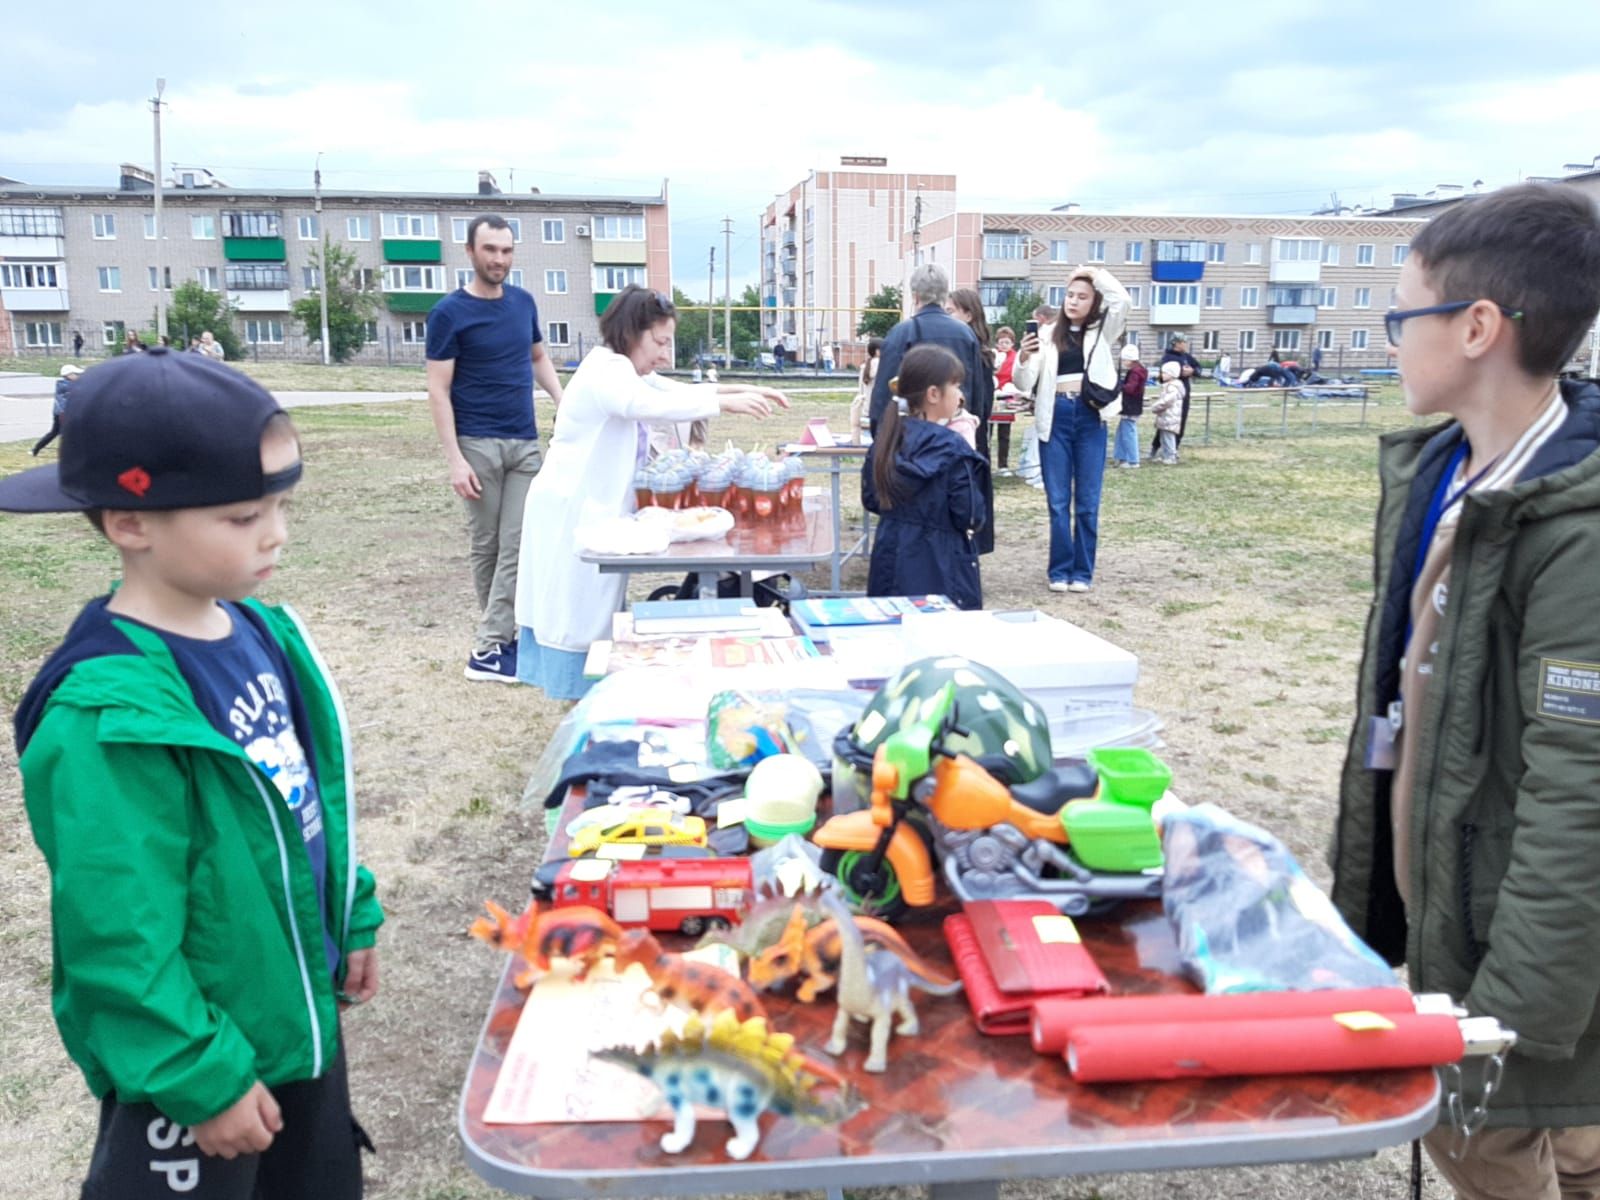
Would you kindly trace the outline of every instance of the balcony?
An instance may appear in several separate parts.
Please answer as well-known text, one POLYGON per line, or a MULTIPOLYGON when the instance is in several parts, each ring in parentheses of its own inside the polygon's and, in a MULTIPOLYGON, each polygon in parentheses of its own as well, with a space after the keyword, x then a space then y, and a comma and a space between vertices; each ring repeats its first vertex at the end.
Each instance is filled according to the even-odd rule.
POLYGON ((443 296, 443 292, 390 292, 385 294, 385 302, 389 311, 397 313, 428 313, 443 296))
POLYGON ((438 239, 398 239, 386 238, 381 241, 384 261, 389 262, 440 263, 442 259, 442 242, 438 239))
POLYGON ((289 289, 247 289, 229 292, 229 302, 236 311, 243 313, 275 313, 288 312, 291 306, 289 289))
POLYGON ((612 264, 643 265, 647 263, 648 253, 648 243, 643 240, 596 239, 592 243, 592 261, 596 263, 612 264))
POLYGON ((983 278, 992 280, 999 279, 1009 280, 1016 279, 1027 279, 1030 274, 1031 263, 1026 257, 1014 258, 986 258, 981 261, 980 271, 983 278))
POLYGON ((65 241, 63 236, 35 235, 0 235, 0 259, 49 259, 60 260, 65 258, 65 241))
POLYGON ((796 236, 793 230, 788 230, 783 233, 781 241, 783 248, 792 254, 796 247, 796 236))
POLYGON ((1317 311, 1316 305, 1293 304, 1291 305, 1268 305, 1267 310, 1267 323, 1271 326, 1306 325, 1315 323, 1317 311))
POLYGON ((285 240, 281 237, 223 237, 223 256, 229 262, 283 262, 286 258, 285 240))
POLYGON ((1270 283, 1299 284, 1314 284, 1320 282, 1320 260, 1282 260, 1274 258, 1270 263, 1268 279, 1270 283))
POLYGON ((1200 320, 1200 303, 1172 303, 1166 304, 1152 303, 1149 310, 1149 323, 1153 326, 1189 326, 1198 324, 1200 320))
POLYGON ((68 288, 0 288, 0 307, 12 313, 55 312, 65 312, 70 309, 68 288))
POLYGON ((1171 260, 1158 260, 1151 263, 1151 278, 1153 282, 1190 283, 1198 281, 1204 277, 1205 261, 1171 260))

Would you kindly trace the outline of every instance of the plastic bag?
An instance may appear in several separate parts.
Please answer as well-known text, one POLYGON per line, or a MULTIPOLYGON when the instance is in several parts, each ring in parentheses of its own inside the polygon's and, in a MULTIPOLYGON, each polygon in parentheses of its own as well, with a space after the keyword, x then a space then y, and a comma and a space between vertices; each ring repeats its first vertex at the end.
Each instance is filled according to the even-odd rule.
POLYGON ((706 740, 708 756, 712 765, 720 769, 749 766, 771 755, 794 752, 796 748, 786 717, 786 708, 781 699, 750 692, 722 691, 712 697, 708 706, 706 740))
POLYGON ((1183 970, 1208 993, 1395 986, 1395 973, 1346 924, 1326 897, 1305 875, 1286 847, 1275 836, 1208 803, 1190 808, 1163 800, 1156 807, 1165 861, 1163 905, 1177 940, 1183 970))

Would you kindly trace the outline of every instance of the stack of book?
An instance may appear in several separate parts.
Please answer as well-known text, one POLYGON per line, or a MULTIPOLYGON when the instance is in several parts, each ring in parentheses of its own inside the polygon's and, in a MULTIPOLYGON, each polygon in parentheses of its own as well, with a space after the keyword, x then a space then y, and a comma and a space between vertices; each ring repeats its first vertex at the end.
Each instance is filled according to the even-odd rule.
POLYGON ((958 611, 955 603, 941 595, 916 597, 872 597, 807 599, 795 601, 791 607, 792 615, 799 628, 815 642, 823 643, 833 640, 836 630, 878 626, 898 626, 907 613, 958 611))
POLYGON ((631 611, 614 614, 611 640, 593 643, 585 664, 585 676, 595 678, 635 666, 737 667, 746 665, 791 663, 818 656, 810 638, 798 634, 779 608, 758 606, 748 599, 733 598, 686 601, 640 601, 631 611))

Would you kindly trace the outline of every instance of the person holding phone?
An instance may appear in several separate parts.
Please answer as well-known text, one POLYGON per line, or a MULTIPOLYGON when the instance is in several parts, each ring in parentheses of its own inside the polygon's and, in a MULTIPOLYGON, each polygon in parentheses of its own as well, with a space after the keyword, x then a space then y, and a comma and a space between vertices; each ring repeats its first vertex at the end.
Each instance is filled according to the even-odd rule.
POLYGON ((1060 314, 1054 322, 1036 330, 1031 320, 1019 350, 1013 378, 1020 390, 1034 394, 1041 466, 1049 510, 1050 534, 1048 576, 1051 591, 1087 592, 1092 584, 1098 539, 1098 514, 1106 462, 1107 436, 1101 412, 1088 398, 1085 380, 1098 392, 1115 390, 1118 380, 1116 343, 1124 329, 1131 300, 1122 284, 1102 267, 1080 265, 1070 279, 1060 314))

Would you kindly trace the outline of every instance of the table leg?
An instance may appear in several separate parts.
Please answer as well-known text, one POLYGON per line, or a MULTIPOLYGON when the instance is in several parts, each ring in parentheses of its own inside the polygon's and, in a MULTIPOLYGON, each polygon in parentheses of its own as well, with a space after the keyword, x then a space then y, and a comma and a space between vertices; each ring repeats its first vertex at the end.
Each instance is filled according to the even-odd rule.
POLYGON ((718 593, 719 573, 715 572, 696 572, 695 577, 695 587, 696 595, 701 599, 715 599, 718 593))
POLYGON ((841 589, 841 570, 843 549, 841 543, 841 479, 843 456, 836 455, 830 457, 830 490, 832 505, 831 513, 833 541, 831 561, 830 589, 836 595, 841 589))
POLYGON ((999 1181, 991 1180, 976 1181, 936 1183, 929 1185, 928 1190, 929 1200, 998 1200, 999 1181))

